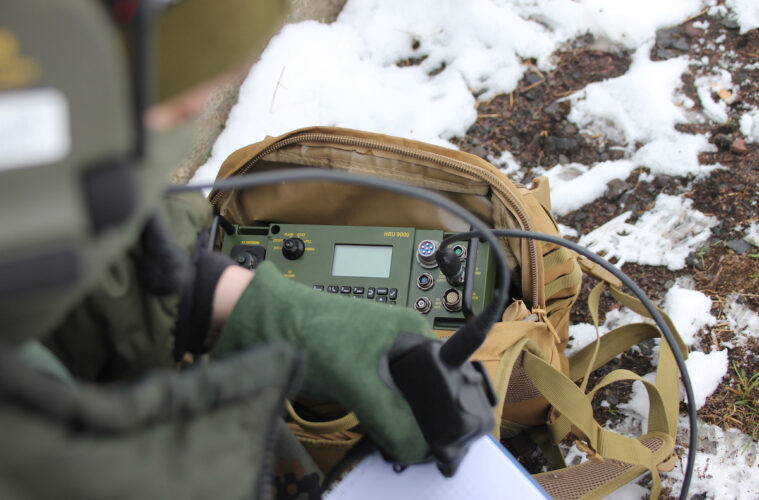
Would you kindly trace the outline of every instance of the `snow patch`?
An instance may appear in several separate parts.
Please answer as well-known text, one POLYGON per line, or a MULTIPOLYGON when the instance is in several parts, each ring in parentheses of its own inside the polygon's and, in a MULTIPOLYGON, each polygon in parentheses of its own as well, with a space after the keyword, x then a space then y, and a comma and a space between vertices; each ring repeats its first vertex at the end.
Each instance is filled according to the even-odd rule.
POLYGON ((621 267, 626 262, 650 265, 663 265, 672 270, 684 269, 686 257, 707 242, 711 234, 710 228, 717 225, 718 221, 715 217, 707 216, 692 208, 692 200, 660 193, 652 210, 642 215, 635 224, 627 223, 632 212, 626 212, 580 238, 579 243, 597 253, 603 253, 608 260, 617 259, 617 266, 621 267))
MULTIPOLYGON (((695 399, 696 407, 700 408, 705 404, 706 398, 716 390, 722 379, 727 374, 728 368, 728 353, 727 348, 719 351, 713 351, 707 354, 699 351, 692 351, 686 361, 686 366, 690 377, 695 399)), ((685 396, 684 391, 681 391, 681 400, 685 401, 685 396)))
MULTIPOLYGON (((648 393, 643 383, 639 381, 634 381, 632 387, 631 395, 629 401, 625 403, 621 403, 617 406, 627 414, 635 417, 640 422, 641 432, 645 433, 648 426, 648 419, 650 408, 648 393)), ((656 373, 652 372, 641 377, 649 382, 655 383, 656 373)))
POLYGON ((564 165, 559 164, 547 171, 543 170, 538 171, 538 175, 544 175, 548 177, 551 190, 552 210, 554 214, 563 215, 578 209, 602 196, 606 192, 608 183, 614 179, 625 179, 636 166, 633 162, 626 160, 617 160, 597 164, 591 169, 584 165, 576 163, 564 165))
MULTIPOLYGON (((695 468, 689 492, 690 498, 749 500, 759 499, 759 474, 757 474, 757 442, 735 429, 724 430, 716 426, 701 423, 698 430, 700 446, 695 457, 695 468)), ((677 461, 675 469, 669 473, 662 475, 663 486, 672 488, 671 495, 676 498, 680 495, 685 464, 685 459, 677 461)), ((688 420, 682 415, 679 422, 680 435, 677 442, 684 442, 687 438, 688 420)))
POLYGON ((726 6, 730 8, 735 15, 740 28, 740 34, 743 34, 751 30, 759 27, 759 4, 754 0, 726 0, 726 6))
POLYGON ((655 63, 648 58, 653 43, 647 43, 636 50, 632 58, 632 63, 627 73, 619 77, 587 85, 584 89, 568 97, 573 107, 567 118, 591 134, 607 134, 612 140, 631 146, 638 142, 647 143, 661 137, 671 137, 680 134, 674 128, 675 124, 687 121, 681 108, 674 103, 673 96, 681 86, 680 76, 688 69, 688 59, 681 57, 655 63))
POLYGON ((759 315, 742 302, 742 297, 736 294, 732 294, 727 296, 727 307, 725 314, 730 330, 736 334, 738 343, 743 344, 749 337, 759 341, 759 315))
POLYGON ((666 293, 663 307, 674 323, 684 343, 688 346, 692 346, 696 340, 696 334, 705 327, 716 325, 716 318, 711 315, 712 300, 707 296, 696 290, 684 288, 675 283, 666 293))
POLYGON ((560 223, 557 223, 558 229, 562 237, 578 237, 579 235, 578 231, 571 227, 564 225, 560 223))
POLYGON ((521 166, 514 157, 512 153, 508 151, 503 151, 498 157, 490 156, 487 158, 489 162, 500 169, 503 173, 511 178, 511 177, 520 172, 521 166))
MULTIPOLYGON (((695 404, 698 410, 705 404, 706 400, 718 387, 723 377, 727 374, 728 366, 728 350, 713 351, 708 354, 698 351, 694 351, 689 354, 686 364, 694 394, 695 404)), ((621 410, 640 421, 641 430, 647 430, 650 407, 648 393, 643 382, 635 381, 632 386, 630 401, 617 405, 621 410)), ((656 378, 656 373, 652 372, 643 376, 645 380, 654 383, 656 378)), ((681 400, 686 401, 685 393, 681 386, 681 400)))
POLYGON ((683 176, 690 174, 700 178, 706 176, 719 167, 718 165, 700 165, 698 157, 698 153, 716 151, 716 147, 708 142, 704 135, 692 135, 678 133, 672 137, 656 139, 639 149, 634 155, 632 160, 636 165, 648 167, 652 174, 660 175, 683 176))
POLYGON ((634 48, 653 38, 657 29, 681 23, 686 18, 699 12, 702 4, 702 0, 683 0, 662 2, 657 0, 640 0, 636 2, 610 2, 606 0, 552 0, 549 6, 535 0, 518 0, 513 2, 523 15, 534 18, 547 25, 564 39, 571 39, 591 32, 598 38, 604 38, 629 48, 634 48))
POLYGON ((705 114, 710 120, 719 123, 724 123, 728 121, 727 105, 735 99, 735 95, 738 89, 733 85, 731 75, 729 72, 723 69, 717 69, 717 74, 707 75, 701 76, 695 79, 695 84, 698 96, 705 114))
POLYGON ((746 230, 744 239, 748 242, 757 247, 759 247, 759 223, 753 221, 746 230))
POLYGON ((743 114, 740 120, 740 130, 745 138, 746 142, 755 143, 759 143, 759 110, 754 109, 749 112, 743 114))
MULTIPOLYGON (((213 180, 222 161, 236 149, 263 139, 266 135, 278 135, 297 128, 314 125, 332 125, 366 130, 411 138, 451 147, 442 137, 465 134, 468 127, 476 118, 473 97, 460 73, 445 71, 431 79, 421 67, 383 66, 377 59, 382 57, 371 50, 382 43, 368 40, 365 34, 351 25, 341 24, 324 25, 313 21, 286 26, 271 42, 240 88, 239 100, 230 113, 225 129, 216 141, 208 162, 195 174, 194 182, 213 180)), ((389 42, 393 40, 392 31, 382 41, 389 42)))

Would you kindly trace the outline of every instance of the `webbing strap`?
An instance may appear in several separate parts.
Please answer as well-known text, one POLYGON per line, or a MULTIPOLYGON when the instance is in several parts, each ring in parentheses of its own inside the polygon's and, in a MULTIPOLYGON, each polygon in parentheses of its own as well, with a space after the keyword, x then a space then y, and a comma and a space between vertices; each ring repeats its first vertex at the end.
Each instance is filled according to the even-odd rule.
MULTIPOLYGON (((586 439, 590 447, 598 456, 644 467, 651 472, 653 480, 652 497, 657 497, 660 490, 660 480, 657 468, 660 452, 655 455, 637 439, 626 437, 600 427, 593 417, 592 407, 584 392, 569 379, 555 369, 547 362, 530 352, 525 352, 523 359, 523 366, 531 381, 561 414, 572 423, 576 432, 586 439)), ((670 454, 674 445, 674 437, 665 435, 664 458, 670 454)), ((629 374, 638 377, 631 372, 616 374, 612 373, 607 382, 612 383, 622 379, 629 374)), ((652 399, 652 407, 659 406, 658 415, 664 415, 662 399, 655 396, 652 399)), ((650 383, 650 390, 658 395, 656 388, 650 383)), ((666 419, 662 419, 666 423, 666 419)))
POLYGON ((562 276, 550 282, 545 285, 545 297, 550 298, 558 292, 565 289, 574 288, 581 282, 582 277, 582 273, 579 266, 573 266, 572 271, 568 274, 562 276))
MULTIPOLYGON (((677 364, 673 353, 667 341, 662 334, 656 377, 656 386, 665 404, 667 419, 673 437, 676 432, 678 419, 680 388, 677 364)), ((609 290, 615 299, 625 306, 639 314, 649 317, 651 316, 639 300, 616 289, 612 286, 609 290)), ((671 319, 664 312, 660 311, 672 334, 684 358, 687 358, 687 349, 671 319)))
MULTIPOLYGON (((643 305, 640 300, 630 295, 623 293, 617 288, 610 286, 610 293, 618 302, 635 312, 646 317, 651 318, 651 316, 643 305)), ((683 356, 687 358, 688 349, 680 337, 674 324, 669 316, 664 311, 657 307, 657 309, 672 332, 675 338, 683 356)))
MULTIPOLYGON (((598 308, 600 295, 606 283, 602 282, 591 291, 588 300, 588 307, 597 334, 596 342, 587 346, 570 358, 570 377, 565 379, 554 373, 551 367, 534 355, 525 355, 523 366, 533 382, 560 414, 546 426, 553 443, 557 443, 570 432, 576 432, 588 441, 587 451, 596 459, 612 459, 644 467, 650 471, 653 479, 652 498, 658 497, 660 489, 660 480, 657 469, 658 464, 666 460, 673 453, 679 407, 679 380, 674 356, 669 346, 657 328, 647 323, 632 324, 615 329, 602 337, 598 335, 598 308), (592 401, 597 391, 609 385, 624 380, 642 381, 648 393, 650 406, 647 432, 661 436, 662 445, 654 454, 639 441, 601 428, 592 418, 592 401), (629 348, 646 339, 661 337, 660 351, 655 384, 627 370, 616 370, 605 376, 589 394, 579 397, 585 391, 590 373, 629 348), (583 378, 581 387, 565 382, 583 378), (535 380, 536 375, 543 378, 535 380)), ((651 316, 639 300, 612 287, 610 293, 619 302, 640 315, 651 316)), ((676 338, 680 351, 687 351, 670 318, 660 311, 676 338)))
POLYGON ((340 418, 333 420, 321 422, 311 422, 299 416, 289 401, 286 401, 286 408, 288 413, 295 422, 308 432, 315 434, 328 434, 338 432, 343 432, 357 426, 359 422, 357 416, 351 412, 340 418))
POLYGON ((560 310, 568 308, 574 304, 575 298, 576 297, 572 296, 567 298, 557 300, 553 300, 550 304, 547 305, 546 310, 549 315, 551 315, 560 310))
POLYGON ((599 340, 600 338, 598 313, 598 309, 601 293, 603 289, 603 282, 599 282, 590 292, 588 299, 588 307, 593 323, 596 335, 596 339, 593 344, 593 350, 586 370, 585 371, 580 389, 584 392, 586 391, 591 371, 591 366, 593 366, 598 355, 600 344, 599 340))
POLYGON ((565 468, 567 466, 563 455, 558 445, 552 441, 548 428, 544 426, 536 426, 527 430, 527 433, 532 441, 540 447, 545 459, 547 460, 552 470, 561 469, 565 468))
POLYGON ((530 341, 527 337, 524 337, 508 349, 505 354, 501 358, 497 367, 494 379, 492 381, 495 392, 497 396, 497 403, 493 411, 496 423, 492 433, 496 439, 500 439, 500 434, 502 422, 503 407, 505 403, 506 395, 514 365, 517 359, 530 341))
POLYGON ((660 337, 660 333, 655 326, 647 323, 635 323, 619 327, 601 336, 598 347, 594 344, 587 345, 569 358, 570 370, 569 377, 573 380, 578 380, 583 377, 588 369, 592 372, 607 363, 626 350, 648 339, 660 337))
POLYGON ((544 268, 546 272, 550 271, 554 266, 562 264, 568 260, 569 260, 569 254, 567 250, 563 247, 558 247, 543 256, 544 268))
POLYGON ((647 391, 649 398, 649 415, 648 432, 661 432, 670 435, 674 434, 669 426, 666 416, 664 400, 655 384, 628 370, 620 369, 611 372, 604 377, 593 389, 587 396, 588 402, 592 401, 597 391, 611 384, 622 381, 639 381, 643 383, 647 391))

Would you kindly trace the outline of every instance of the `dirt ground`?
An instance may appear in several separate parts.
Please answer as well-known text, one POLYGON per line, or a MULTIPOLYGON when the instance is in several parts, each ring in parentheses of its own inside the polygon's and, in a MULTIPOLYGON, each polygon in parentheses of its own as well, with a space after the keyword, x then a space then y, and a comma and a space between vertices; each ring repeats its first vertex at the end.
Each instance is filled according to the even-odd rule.
MULTIPOLYGON (((660 300, 676 278, 690 275, 699 289, 713 300, 712 313, 719 321, 704 337, 702 348, 708 352, 733 339, 723 311, 729 294, 738 294, 738 300, 759 312, 759 249, 742 241, 743 233, 739 230, 758 220, 757 189, 759 182, 759 146, 744 143, 738 125, 742 111, 759 106, 759 70, 746 68, 759 60, 759 29, 740 35, 736 23, 702 14, 682 24, 659 31, 651 56, 655 61, 687 54, 692 61, 708 58, 711 67, 726 66, 741 89, 727 109, 731 120, 721 126, 710 122, 682 127, 683 133, 704 133, 719 150, 699 157, 702 164, 719 164, 725 167, 705 179, 658 176, 652 182, 638 181, 641 170, 636 170, 624 181, 612 181, 604 197, 557 220, 584 234, 626 211, 633 211, 631 222, 650 209, 659 193, 682 195, 692 199, 696 209, 721 220, 707 245, 690 256, 685 270, 672 272, 663 267, 625 264, 622 269, 654 299, 660 300), (693 26, 707 20, 710 27, 705 31, 693 26)), ((510 150, 522 167, 515 179, 529 185, 536 167, 550 167, 559 163, 577 162, 588 165, 621 158, 623 153, 613 141, 604 136, 588 136, 567 120, 570 104, 560 100, 592 82, 616 77, 625 73, 631 62, 631 53, 609 47, 589 34, 574 41, 557 54, 556 70, 546 73, 533 69, 527 72, 516 90, 479 105, 477 120, 464 136, 453 141, 462 149, 482 157, 498 157, 503 150, 510 150)), ((729 349, 730 369, 722 384, 698 413, 704 421, 725 427, 734 427, 759 439, 759 390, 741 391, 741 374, 750 377, 759 371, 758 345, 729 349)), ((646 355, 627 354, 614 362, 615 367, 629 368, 641 374, 651 371, 650 361, 646 355)), ((683 76, 683 90, 696 104, 695 110, 702 109, 693 80, 706 69, 692 65, 691 73, 683 76)), ((617 387, 596 399, 622 402, 629 396, 629 387, 617 387)), ((590 321, 586 312, 577 307, 572 322, 590 321)), ((596 416, 602 420, 616 418, 607 410, 597 407, 596 416)), ((525 460, 528 466, 540 467, 540 460, 525 460)), ((587 295, 593 283, 585 283, 583 296, 587 295)))

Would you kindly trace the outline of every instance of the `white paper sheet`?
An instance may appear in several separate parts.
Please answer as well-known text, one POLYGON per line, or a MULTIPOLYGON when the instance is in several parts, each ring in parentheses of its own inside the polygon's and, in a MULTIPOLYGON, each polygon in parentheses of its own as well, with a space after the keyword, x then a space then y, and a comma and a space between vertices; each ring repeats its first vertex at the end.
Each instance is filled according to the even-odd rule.
POLYGON ((498 443, 490 436, 483 436, 473 443, 453 478, 444 478, 433 463, 411 466, 399 474, 394 471, 391 464, 384 461, 377 452, 369 456, 350 472, 325 496, 325 500, 372 500, 376 499, 413 500, 500 500, 507 498, 525 500, 550 499, 518 462, 498 443))

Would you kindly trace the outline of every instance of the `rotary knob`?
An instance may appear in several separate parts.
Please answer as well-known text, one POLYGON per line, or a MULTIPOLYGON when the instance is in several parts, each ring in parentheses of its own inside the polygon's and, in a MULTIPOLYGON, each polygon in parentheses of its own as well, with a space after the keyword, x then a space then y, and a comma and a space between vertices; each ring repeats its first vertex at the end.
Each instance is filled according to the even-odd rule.
POLYGON ((305 245, 303 241, 299 238, 289 238, 284 241, 282 247, 282 252, 284 257, 289 260, 295 260, 301 257, 305 251, 305 245))

